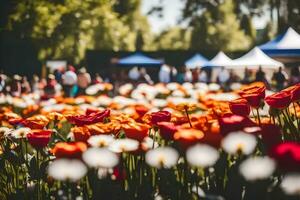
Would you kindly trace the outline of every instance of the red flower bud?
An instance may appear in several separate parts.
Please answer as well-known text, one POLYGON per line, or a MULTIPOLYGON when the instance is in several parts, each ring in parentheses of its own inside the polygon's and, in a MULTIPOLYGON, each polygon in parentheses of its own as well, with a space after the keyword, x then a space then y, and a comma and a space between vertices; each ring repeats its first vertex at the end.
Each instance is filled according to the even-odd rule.
POLYGON ((234 100, 230 102, 229 103, 229 107, 232 113, 238 115, 244 116, 248 116, 250 113, 250 106, 248 104, 247 100, 243 98, 239 98, 239 99, 234 100))

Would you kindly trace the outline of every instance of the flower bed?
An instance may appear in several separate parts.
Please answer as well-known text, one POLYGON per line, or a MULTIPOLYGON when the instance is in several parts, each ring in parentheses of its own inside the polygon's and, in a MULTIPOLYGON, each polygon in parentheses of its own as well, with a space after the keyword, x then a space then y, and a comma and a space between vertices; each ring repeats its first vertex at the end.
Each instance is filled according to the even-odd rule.
POLYGON ((88 88, 90 96, 82 96, 75 98, 56 97, 42 100, 38 94, 30 94, 17 98, 1 95, 0 100, 0 134, 1 138, 0 173, 1 180, 0 195, 1 199, 153 199, 300 199, 300 140, 299 97, 300 85, 296 85, 277 93, 271 94, 262 83, 251 84, 229 93, 222 92, 217 84, 182 84, 171 83, 166 85, 160 84, 152 86, 144 84, 134 87, 130 83, 120 87, 118 96, 109 96, 112 87, 97 87, 88 88), (92 91, 97 88, 97 92, 92 91))

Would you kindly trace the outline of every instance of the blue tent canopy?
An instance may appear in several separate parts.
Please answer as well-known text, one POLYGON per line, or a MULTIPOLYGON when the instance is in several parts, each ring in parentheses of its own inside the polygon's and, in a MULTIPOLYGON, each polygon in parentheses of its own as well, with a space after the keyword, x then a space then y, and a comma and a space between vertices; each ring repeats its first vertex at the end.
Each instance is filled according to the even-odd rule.
POLYGON ((205 66, 208 61, 207 59, 200 54, 196 53, 198 54, 195 54, 192 58, 188 59, 185 63, 186 67, 192 69, 198 67, 205 66))
POLYGON ((271 56, 282 56, 287 57, 292 56, 290 57, 296 56, 300 56, 300 36, 294 29, 290 28, 283 34, 278 36, 274 39, 264 44, 259 46, 261 50, 262 50, 267 54, 271 56))
POLYGON ((164 63, 160 60, 154 59, 146 56, 140 53, 136 53, 124 58, 121 58, 118 62, 119 65, 128 66, 132 66, 136 65, 137 66, 159 66, 163 64, 164 63))

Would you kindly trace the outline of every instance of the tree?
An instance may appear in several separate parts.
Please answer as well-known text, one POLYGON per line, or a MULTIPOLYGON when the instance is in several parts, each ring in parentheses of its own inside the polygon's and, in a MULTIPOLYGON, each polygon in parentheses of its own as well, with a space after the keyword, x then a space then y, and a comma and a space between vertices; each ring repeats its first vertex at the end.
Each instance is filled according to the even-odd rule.
POLYGON ((196 49, 203 48, 203 47, 215 50, 231 51, 238 50, 243 50, 249 48, 250 44, 250 38, 244 34, 244 33, 240 28, 239 22, 234 12, 234 4, 232 0, 227 0, 210 9, 205 9, 199 17, 199 22, 194 23, 195 25, 192 33, 191 48, 196 49))
MULTIPOLYGON (((104 0, 91 0, 87 1, 75 0, 67 0, 61 1, 55 0, 51 1, 45 0, 27 0, 19 2, 16 1, 13 12, 10 16, 10 22, 7 26, 21 38, 31 38, 38 50, 40 60, 48 59, 65 58, 78 64, 84 57, 86 49, 122 50, 135 50, 135 43, 137 35, 135 29, 130 28, 134 25, 128 23, 124 16, 122 17, 120 13, 114 11, 114 1, 104 0)), ((143 27, 142 31, 147 29, 146 19, 139 20, 139 27, 143 27)), ((135 21, 134 18, 128 21, 135 21)))
POLYGON ((189 46, 191 38, 191 33, 190 29, 185 29, 178 27, 173 27, 157 35, 155 40, 154 41, 155 48, 159 50, 184 50, 189 49, 189 46))
POLYGON ((243 15, 241 20, 240 25, 241 29, 245 31, 244 32, 246 35, 250 37, 252 43, 255 43, 256 39, 256 29, 255 29, 252 21, 252 17, 248 15, 243 15))

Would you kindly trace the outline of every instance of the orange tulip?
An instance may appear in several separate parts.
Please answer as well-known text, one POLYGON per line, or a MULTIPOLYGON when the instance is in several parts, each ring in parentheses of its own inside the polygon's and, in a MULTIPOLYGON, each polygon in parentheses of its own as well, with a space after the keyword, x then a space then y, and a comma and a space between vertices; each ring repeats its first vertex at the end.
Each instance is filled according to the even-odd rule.
POLYGON ((150 126, 146 124, 139 123, 135 122, 137 123, 132 123, 125 125, 123 125, 123 129, 125 133, 126 137, 140 141, 142 141, 146 136, 147 138, 150 126))
POLYGON ((121 125, 117 122, 111 121, 113 122, 105 123, 98 123, 86 126, 91 135, 108 134, 114 134, 114 135, 118 134, 121 128, 121 125))
POLYGON ((181 129, 177 131, 174 135, 174 140, 179 143, 180 146, 184 149, 185 149, 190 146, 191 146, 196 143, 200 142, 203 137, 204 137, 204 133, 202 131, 190 128, 191 129, 181 129))
POLYGON ((87 145, 85 143, 81 142, 58 142, 51 151, 57 158, 81 158, 82 153, 87 149, 87 145))
POLYGON ((81 141, 86 142, 89 138, 91 135, 91 133, 90 133, 88 128, 84 126, 85 127, 73 127, 71 130, 71 131, 73 134, 75 141, 81 141))

